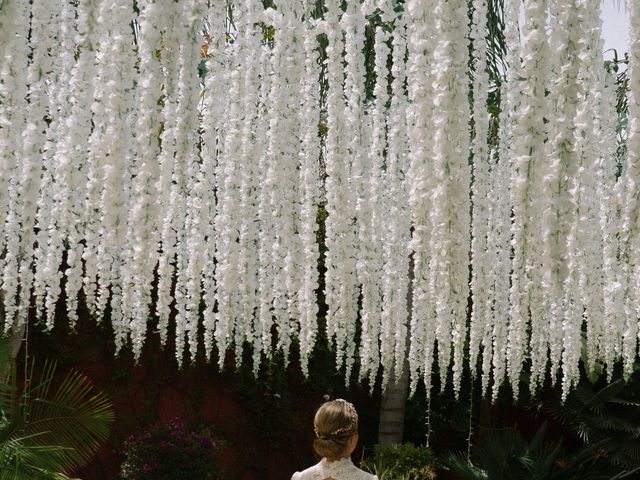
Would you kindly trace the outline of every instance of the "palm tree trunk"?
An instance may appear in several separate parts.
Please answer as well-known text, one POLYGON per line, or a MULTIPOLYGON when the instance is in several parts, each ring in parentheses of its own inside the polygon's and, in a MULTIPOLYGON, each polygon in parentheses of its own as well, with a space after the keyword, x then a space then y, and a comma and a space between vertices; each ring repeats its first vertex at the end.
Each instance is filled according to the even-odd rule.
MULTIPOLYGON (((403 439, 405 412, 406 402, 408 397, 410 380, 408 358, 405 357, 404 365, 401 376, 397 380, 393 374, 386 388, 382 395, 379 420, 378 443, 380 444, 401 443, 403 439)), ((412 312, 412 300, 413 266, 413 255, 409 259, 409 283, 410 287, 407 293, 407 312, 412 312)), ((406 344, 408 349, 410 338, 410 329, 407 327, 407 340, 406 344)))
POLYGON ((405 361, 405 367, 401 376, 399 379, 392 378, 387 386, 386 390, 382 396, 380 411, 378 440, 378 444, 401 443, 403 438, 405 409, 409 388, 409 368, 405 361))

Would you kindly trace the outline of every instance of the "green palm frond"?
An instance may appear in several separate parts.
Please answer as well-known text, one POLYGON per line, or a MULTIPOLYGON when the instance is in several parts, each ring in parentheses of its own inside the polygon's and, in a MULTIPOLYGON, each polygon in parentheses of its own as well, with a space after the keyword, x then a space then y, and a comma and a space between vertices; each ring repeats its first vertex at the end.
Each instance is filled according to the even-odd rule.
POLYGON ((17 387, 16 368, 12 366, 11 373, 0 385, 0 407, 2 414, 0 421, 0 480, 40 480, 44 479, 69 480, 66 474, 88 463, 100 446, 108 437, 114 416, 111 404, 104 394, 95 391, 89 380, 79 372, 70 372, 59 385, 54 383, 56 368, 55 362, 46 362, 36 375, 35 362, 28 362, 25 383, 21 391, 17 387))
POLYGON ((24 429, 25 434, 37 436, 39 442, 62 447, 59 453, 59 459, 64 465, 63 471, 68 471, 78 465, 82 465, 88 462, 100 446, 107 438, 114 418, 110 403, 103 394, 93 394, 93 388, 87 378, 76 372, 72 372, 65 379, 49 401, 45 396, 34 399, 30 418, 24 429))
POLYGON ((460 452, 451 452, 445 457, 445 462, 449 470, 459 477, 462 480, 487 480, 490 478, 485 470, 470 464, 464 454, 460 452))

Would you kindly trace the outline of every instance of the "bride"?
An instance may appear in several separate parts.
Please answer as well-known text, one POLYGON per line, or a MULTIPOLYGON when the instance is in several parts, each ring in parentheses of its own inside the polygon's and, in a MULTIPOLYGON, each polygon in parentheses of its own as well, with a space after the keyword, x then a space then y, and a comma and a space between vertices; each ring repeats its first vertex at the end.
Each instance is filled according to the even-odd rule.
POLYGON ((314 425, 315 439, 313 445, 315 452, 323 458, 319 463, 301 472, 294 473, 291 480, 378 480, 376 476, 365 472, 354 465, 350 457, 358 442, 358 415, 353 405, 341 398, 324 403, 317 411, 314 418, 314 425))

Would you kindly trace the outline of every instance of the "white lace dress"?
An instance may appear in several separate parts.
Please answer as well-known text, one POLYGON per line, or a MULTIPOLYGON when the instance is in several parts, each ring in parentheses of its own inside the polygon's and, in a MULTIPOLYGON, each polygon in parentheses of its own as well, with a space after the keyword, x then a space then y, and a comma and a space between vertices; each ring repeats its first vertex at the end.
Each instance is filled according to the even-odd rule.
POLYGON ((337 461, 330 462, 324 459, 317 464, 301 472, 294 473, 291 480, 378 480, 377 476, 368 473, 356 467, 348 457, 337 461))

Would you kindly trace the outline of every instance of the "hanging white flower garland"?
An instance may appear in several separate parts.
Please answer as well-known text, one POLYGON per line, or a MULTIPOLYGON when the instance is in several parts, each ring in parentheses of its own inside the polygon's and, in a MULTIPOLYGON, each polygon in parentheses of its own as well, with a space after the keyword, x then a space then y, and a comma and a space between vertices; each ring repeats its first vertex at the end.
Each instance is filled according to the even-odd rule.
POLYGON ((433 11, 433 1, 414 0, 407 2, 406 14, 407 50, 407 94, 409 102, 406 109, 407 139, 408 172, 407 179, 408 203, 411 215, 411 247, 412 261, 411 312, 409 362, 411 377, 411 389, 414 393, 420 378, 424 380, 427 392, 431 392, 431 381, 434 356, 436 323, 433 286, 430 282, 429 268, 432 256, 430 245, 430 222, 429 215, 432 204, 430 194, 433 183, 433 170, 428 163, 431 156, 431 144, 428 140, 433 130, 433 102, 431 58, 435 42, 435 33, 430 15, 433 11))
POLYGON ((638 48, 640 44, 640 8, 636 2, 628 1, 627 6, 630 21, 629 68, 629 112, 627 148, 627 157, 624 172, 626 179, 623 213, 621 228, 621 248, 624 261, 623 269, 625 277, 624 311, 626 318, 622 349, 624 364, 624 371, 626 378, 631 375, 637 354, 639 329, 638 322, 640 315, 640 295, 637 291, 640 287, 640 255, 638 251, 640 244, 640 230, 638 226, 640 207, 640 190, 638 186, 640 182, 640 55, 638 48))
MULTIPOLYGON (((472 24, 472 38, 475 55, 475 80, 473 86, 473 111, 474 135, 472 144, 473 156, 472 211, 472 228, 471 261, 473 265, 471 282, 470 286, 472 301, 469 336, 469 362, 471 366, 471 373, 475 376, 478 357, 482 347, 484 360, 492 358, 492 322, 490 322, 490 313, 491 307, 489 281, 495 274, 492 268, 496 264, 490 262, 488 247, 488 231, 490 219, 489 149, 487 142, 489 131, 489 119, 487 108, 489 81, 486 47, 487 25, 487 5, 485 0, 474 1, 472 24)), ((487 389, 489 374, 487 366, 491 363, 482 362, 482 381, 483 391, 487 389)))
POLYGON ((175 190, 173 179, 176 149, 177 101, 177 86, 179 70, 179 36, 181 21, 180 10, 175 2, 167 0, 164 4, 164 10, 166 25, 162 41, 164 47, 160 52, 163 68, 163 96, 161 148, 158 160, 160 171, 156 185, 158 193, 158 207, 161 213, 160 224, 160 255, 157 268, 158 285, 157 290, 156 313, 158 320, 158 327, 161 343, 166 344, 170 313, 170 306, 173 300, 171 289, 175 268, 176 245, 177 241, 174 225, 176 214, 174 207, 175 190))
POLYGON ((216 244, 215 221, 217 210, 217 192, 212 194, 216 189, 216 175, 219 156, 224 147, 224 120, 228 106, 227 98, 228 86, 228 57, 227 30, 225 10, 227 5, 222 2, 212 2, 209 7, 208 16, 209 27, 208 32, 205 87, 203 95, 202 132, 202 163, 199 181, 202 189, 207 192, 205 214, 207 219, 205 256, 203 270, 203 297, 205 308, 203 314, 205 355, 207 359, 211 359, 214 342, 215 316, 216 270, 215 260, 216 244))
POLYGON ((383 309, 381 286, 383 282, 382 272, 384 259, 382 246, 383 216, 387 206, 384 195, 383 174, 384 154, 387 144, 386 132, 387 126, 386 106, 388 102, 388 73, 387 64, 390 51, 386 43, 388 39, 382 28, 378 27, 375 32, 374 47, 375 56, 374 67, 376 82, 373 92, 375 97, 371 114, 371 142, 363 162, 368 165, 368 171, 363 171, 361 205, 359 209, 359 269, 362 285, 361 329, 368 334, 361 336, 360 357, 360 378, 368 377, 371 385, 375 384, 376 377, 380 363, 388 370, 393 369, 393 362, 388 359, 393 357, 395 342, 390 342, 389 337, 395 341, 395 337, 386 332, 386 342, 381 336, 381 314, 383 309), (381 349, 386 347, 387 353, 386 362, 381 359, 381 349), (381 339, 387 345, 378 345, 381 339))
POLYGON ((35 231, 38 202, 44 171, 43 159, 46 141, 45 133, 47 126, 45 119, 50 112, 47 83, 52 77, 53 42, 57 32, 49 30, 58 22, 51 18, 56 8, 46 2, 40 2, 31 7, 30 43, 31 53, 26 73, 26 81, 28 85, 26 113, 27 120, 16 150, 19 154, 16 174, 18 178, 17 187, 10 199, 6 228, 8 236, 6 247, 4 276, 5 302, 5 314, 12 319, 15 326, 20 327, 26 322, 32 293, 35 231))
MULTIPOLYGON (((467 333, 472 372, 481 357, 483 390, 492 382, 494 399, 507 376, 517 397, 521 368, 530 365, 533 391, 545 378, 550 358, 552 379, 561 368, 565 396, 578 379, 580 361, 592 370, 603 361, 609 375, 622 357, 627 375, 637 356, 639 295, 637 166, 638 58, 631 51, 628 158, 620 180, 615 179, 615 95, 601 68, 599 4, 594 0, 525 3, 524 41, 518 39, 519 0, 509 0, 505 7, 508 70, 501 94, 500 146, 493 152, 487 143, 486 1, 474 2, 471 36, 474 42, 474 141, 469 141, 468 62, 467 1, 408 1, 404 10, 384 0, 366 2, 327 0, 322 21, 313 1, 279 2, 265 12, 259 1, 210 2, 206 37, 201 36, 205 10, 203 1, 144 0, 136 13, 132 3, 87 0, 53 5, 16 0, 0 11, 0 133, 0 244, 4 250, 2 279, 7 329, 25 322, 33 294, 37 312, 52 327, 63 282, 70 325, 76 325, 79 290, 97 319, 109 312, 119 350, 130 340, 137 359, 143 349, 157 281, 155 306, 161 342, 166 344, 170 320, 175 322, 178 363, 187 345, 192 361, 199 349, 201 317, 206 355, 211 358, 215 345, 221 367, 232 344, 238 364, 250 343, 255 373, 275 346, 287 358, 296 337, 305 376, 317 334, 320 245, 317 238, 319 205, 326 205, 325 273, 326 333, 335 343, 338 365, 349 376, 358 356, 361 376, 374 382, 381 366, 383 385, 402 374, 407 351, 413 391, 421 377, 430 391, 436 347, 442 389, 452 368, 454 392, 460 389, 467 333), (384 22, 375 28, 373 67, 364 63, 366 23, 378 18, 384 22), (324 67, 319 66, 320 37, 328 40, 324 67), (200 101, 202 54, 207 56, 200 101), (473 154, 473 185, 469 165, 469 146, 473 154), (368 86, 373 85, 373 102, 366 102, 368 86), (353 340, 360 330, 360 351, 353 340)), ((638 42, 640 15, 630 2, 632 47, 638 42)))
POLYGON ((382 234, 383 266, 382 289, 383 302, 381 315, 380 354, 383 371, 382 388, 393 378, 399 379, 404 372, 408 347, 408 337, 409 253, 409 240, 411 223, 406 178, 408 173, 407 138, 407 104, 405 87, 406 77, 405 57, 407 52, 405 18, 396 19, 392 45, 392 70, 391 97, 388 116, 387 151, 386 169, 383 175, 385 212, 383 220, 384 224, 382 234))
POLYGON ((243 66, 243 77, 245 92, 243 100, 244 119, 242 125, 242 153, 238 165, 239 187, 239 210, 243 212, 239 225, 238 266, 240 277, 244 279, 239 286, 239 302, 235 328, 236 365, 241 364, 244 343, 249 342, 254 346, 253 363, 256 372, 261 362, 263 334, 260 328, 261 323, 255 321, 255 314, 258 307, 258 256, 256 250, 258 235, 258 200, 257 196, 258 186, 257 177, 261 144, 257 132, 266 130, 265 125, 261 124, 261 120, 269 121, 259 114, 265 110, 261 108, 260 90, 261 56, 257 54, 262 50, 263 36, 262 30, 258 22, 264 15, 263 9, 259 2, 248 1, 245 8, 247 17, 239 34, 243 36, 246 48, 243 66))
MULTIPOLYGON (((0 250, 4 250, 6 244, 12 242, 19 232, 6 230, 6 225, 12 215, 9 204, 16 199, 17 178, 16 171, 21 157, 19 153, 20 137, 25 121, 26 97, 26 80, 24 76, 27 69, 29 20, 29 2, 25 0, 17 0, 4 7, 0 17, 1 26, 0 55, 4 60, 0 66, 0 173, 0 233, 0 250), (9 57, 5 54, 12 50, 15 54, 9 57)), ((8 287, 4 287, 7 300, 4 306, 9 306, 8 314, 11 314, 13 301, 12 294, 17 287, 13 272, 6 276, 3 269, 2 282, 8 283, 8 287)), ((6 322, 5 329, 11 328, 11 322, 6 322)), ((5 259, 0 263, 4 267, 5 259)))
POLYGON ((514 117, 513 138, 516 143, 513 148, 511 194, 513 213, 512 231, 513 257, 511 280, 507 356, 508 375, 515 397, 519 394, 520 374, 525 360, 526 346, 528 342, 527 329, 530 313, 532 320, 532 328, 539 328, 543 325, 539 310, 542 299, 537 291, 540 287, 539 269, 531 264, 540 257, 539 247, 541 242, 539 229, 535 227, 539 220, 539 206, 536 199, 542 198, 539 189, 539 170, 545 148, 545 92, 548 76, 548 65, 547 41, 545 28, 547 15, 546 1, 526 3, 525 7, 525 26, 520 75, 522 79, 517 102, 521 105, 514 117))
POLYGON ((625 180, 623 176, 617 178, 618 160, 616 130, 617 123, 615 78, 613 74, 607 72, 601 82, 602 90, 598 107, 600 111, 600 124, 603 132, 600 138, 598 152, 601 158, 601 163, 598 172, 598 194, 601 201, 600 206, 599 223, 602 234, 602 274, 604 303, 603 310, 604 319, 602 335, 598 343, 598 353, 606 368, 608 380, 611 380, 618 354, 621 350, 621 334, 624 330, 625 321, 624 304, 623 271, 618 232, 620 228, 621 215, 620 188, 625 180))
POLYGON ((194 361, 198 347, 198 323, 200 315, 201 278, 204 265, 204 240, 202 198, 196 190, 197 176, 199 172, 199 161, 198 152, 194 147, 198 142, 200 82, 199 73, 202 39, 200 33, 202 26, 202 15, 204 7, 202 0, 192 0, 182 6, 183 14, 180 26, 180 69, 178 79, 178 103, 176 129, 176 157, 173 176, 175 195, 171 200, 175 202, 175 225, 177 226, 176 285, 175 289, 176 311, 176 356, 179 366, 182 361, 185 338, 188 342, 189 357, 194 361))
POLYGON ((162 66, 157 52, 161 51, 163 24, 164 20, 161 0, 148 0, 140 4, 141 11, 138 21, 139 26, 140 82, 139 90, 140 96, 136 130, 136 149, 138 170, 132 184, 132 202, 128 220, 128 248, 129 277, 124 279, 123 295, 131 309, 123 313, 129 324, 130 336, 134 352, 141 352, 147 330, 147 323, 150 312, 152 286, 154 281, 154 272, 158 259, 158 231, 160 210, 158 206, 158 194, 155 183, 159 175, 157 159, 160 152, 159 136, 160 132, 162 84, 157 80, 162 76, 162 66))
POLYGON ((309 375, 308 364, 316 338, 318 326, 317 322, 318 306, 316 292, 319 281, 318 267, 319 251, 317 238, 318 230, 318 205, 320 198, 319 162, 320 158, 319 125, 320 121, 319 94, 318 84, 320 77, 320 72, 316 41, 317 30, 311 16, 314 3, 310 2, 305 11, 307 23, 304 32, 304 74, 301 81, 301 97, 300 122, 302 126, 302 154, 299 182, 302 200, 300 204, 300 234, 304 258, 299 304, 300 312, 300 328, 298 337, 301 369, 305 377, 309 375))
POLYGON ((49 85, 49 97, 52 120, 48 127, 46 136, 50 140, 45 146, 43 158, 45 169, 39 200, 37 221, 39 230, 36 249, 34 253, 35 263, 34 293, 37 316, 42 317, 42 307, 46 309, 46 324, 48 329, 53 327, 56 305, 61 292, 63 241, 68 236, 71 193, 69 189, 73 167, 68 160, 68 146, 61 142, 55 143, 50 139, 66 137, 70 126, 66 121, 72 110, 67 86, 70 81, 74 62, 73 52, 75 48, 74 39, 76 33, 73 23, 75 13, 72 4, 60 4, 61 10, 53 14, 52 22, 57 31, 55 39, 59 46, 59 51, 52 50, 53 64, 52 70, 58 74, 49 85))
POLYGON ((74 327, 78 319, 78 295, 83 286, 83 258, 84 246, 80 240, 85 237, 84 223, 85 219, 85 205, 87 194, 87 161, 88 143, 91 133, 91 105, 94 95, 94 86, 93 81, 96 71, 97 18, 98 10, 94 0, 84 0, 79 2, 76 11, 79 54, 72 70, 68 88, 73 94, 71 100, 71 111, 67 122, 69 126, 65 137, 59 140, 60 148, 58 152, 61 157, 66 157, 71 168, 69 182, 66 186, 69 190, 69 206, 68 245, 66 262, 68 267, 65 272, 65 291, 67 310, 70 326, 74 327))
POLYGON ((438 345, 438 361, 442 389, 446 384, 446 378, 452 361, 454 392, 459 393, 462 378, 467 316, 470 237, 469 227, 470 223, 470 171, 468 157, 469 133, 468 127, 469 111, 466 71, 468 60, 468 47, 465 34, 458 27, 466 22, 466 1, 442 1, 435 4, 437 43, 434 52, 435 63, 440 66, 434 72, 433 93, 434 108, 433 123, 434 127, 433 156, 434 183, 431 198, 432 209, 430 214, 431 226, 430 248, 432 255, 430 270, 430 281, 434 286, 435 296, 434 300, 437 323, 436 338, 438 345))
POLYGON ((340 19, 342 12, 336 0, 327 0, 324 24, 328 40, 327 51, 327 132, 325 141, 326 149, 325 155, 327 177, 325 182, 327 219, 326 218, 325 296, 328 310, 326 320, 327 338, 335 339, 337 368, 350 365, 352 361, 345 352, 346 346, 353 337, 357 312, 356 265, 354 214, 355 205, 351 190, 348 155, 345 144, 347 135, 345 113, 343 58, 344 43, 340 19))

